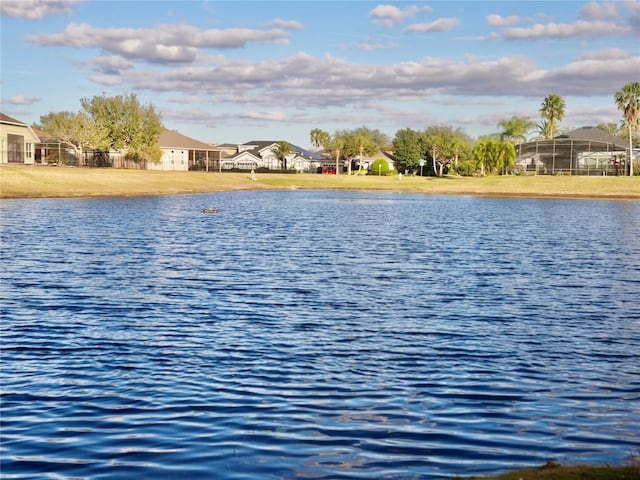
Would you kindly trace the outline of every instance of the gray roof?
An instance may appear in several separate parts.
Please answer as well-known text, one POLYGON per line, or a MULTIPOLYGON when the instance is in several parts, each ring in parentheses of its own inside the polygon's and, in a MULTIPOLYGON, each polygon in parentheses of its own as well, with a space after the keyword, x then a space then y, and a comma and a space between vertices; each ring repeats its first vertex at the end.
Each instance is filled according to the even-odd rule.
POLYGON ((622 148, 627 148, 628 144, 623 140, 597 127, 589 126, 585 126, 555 137, 555 139, 568 139, 588 141, 594 141, 613 144, 622 148))

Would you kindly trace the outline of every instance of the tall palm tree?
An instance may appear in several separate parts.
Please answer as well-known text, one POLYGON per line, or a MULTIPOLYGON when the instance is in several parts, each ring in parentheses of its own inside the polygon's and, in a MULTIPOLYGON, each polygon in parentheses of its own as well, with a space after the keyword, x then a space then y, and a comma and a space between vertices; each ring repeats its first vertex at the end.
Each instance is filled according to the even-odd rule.
POLYGON ((318 128, 314 128, 314 129, 310 131, 310 137, 311 143, 317 150, 321 147, 326 149, 328 144, 330 140, 330 135, 329 133, 318 128))
POLYGON ((549 134, 548 140, 552 138, 558 122, 564 118, 566 106, 564 100, 559 96, 555 94, 551 94, 544 99, 540 109, 541 117, 548 122, 549 134))
POLYGON ((528 137, 526 136, 527 132, 536 126, 534 121, 527 117, 520 117, 514 116, 509 119, 503 119, 498 123, 498 127, 501 129, 500 136, 503 141, 508 141, 513 143, 516 145, 523 141, 528 137))
POLYGON ((344 149, 344 140, 337 132, 330 140, 329 145, 328 143, 328 148, 332 154, 335 154, 336 162, 336 175, 340 174, 339 164, 341 153, 344 149))
POLYGON ((633 134, 638 128, 640 124, 640 82, 629 82, 623 86, 621 90, 617 92, 614 96, 618 109, 622 111, 628 128, 629 138, 629 165, 630 169, 629 174, 633 177, 633 134))
POLYGON ((276 144, 275 152, 281 162, 281 167, 283 170, 287 170, 286 158, 289 154, 293 152, 293 148, 292 145, 285 141, 281 141, 276 144))

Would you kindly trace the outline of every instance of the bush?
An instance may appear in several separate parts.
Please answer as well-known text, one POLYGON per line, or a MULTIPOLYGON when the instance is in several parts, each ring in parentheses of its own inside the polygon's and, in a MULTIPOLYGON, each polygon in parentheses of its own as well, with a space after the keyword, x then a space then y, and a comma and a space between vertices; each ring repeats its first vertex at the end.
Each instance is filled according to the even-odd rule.
POLYGON ((385 176, 390 172, 388 160, 383 159, 376 159, 370 167, 371 174, 376 175, 380 174, 385 176))
POLYGON ((457 169, 457 173, 462 176, 473 176, 477 169, 475 164, 473 162, 469 161, 459 161, 457 169))

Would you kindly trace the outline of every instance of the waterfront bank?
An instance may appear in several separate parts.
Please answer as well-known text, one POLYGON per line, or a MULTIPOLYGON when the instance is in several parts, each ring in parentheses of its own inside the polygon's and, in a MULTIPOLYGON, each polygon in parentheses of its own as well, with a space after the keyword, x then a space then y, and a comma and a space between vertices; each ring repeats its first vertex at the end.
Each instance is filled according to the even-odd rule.
POLYGON ((43 198, 158 195, 260 189, 337 189, 410 193, 504 196, 627 199, 640 200, 640 177, 529 176, 459 177, 394 177, 303 174, 259 174, 254 181, 249 173, 175 172, 57 167, 9 166, 0 166, 0 198, 43 198))

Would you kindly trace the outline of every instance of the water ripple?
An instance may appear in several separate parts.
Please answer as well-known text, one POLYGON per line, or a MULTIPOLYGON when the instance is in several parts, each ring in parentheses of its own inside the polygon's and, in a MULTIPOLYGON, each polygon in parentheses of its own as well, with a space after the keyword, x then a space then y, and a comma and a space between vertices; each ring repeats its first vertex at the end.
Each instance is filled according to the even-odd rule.
POLYGON ((299 191, 291 192, 255 192, 131 199, 2 201, 0 296, 1 332, 0 450, 2 478, 204 478, 242 479, 269 478, 441 478, 454 475, 491 473, 548 461, 617 463, 640 450, 640 308, 636 299, 640 276, 640 204, 632 202, 564 201, 299 191), (201 215, 202 207, 218 205, 219 215, 201 215))

